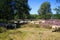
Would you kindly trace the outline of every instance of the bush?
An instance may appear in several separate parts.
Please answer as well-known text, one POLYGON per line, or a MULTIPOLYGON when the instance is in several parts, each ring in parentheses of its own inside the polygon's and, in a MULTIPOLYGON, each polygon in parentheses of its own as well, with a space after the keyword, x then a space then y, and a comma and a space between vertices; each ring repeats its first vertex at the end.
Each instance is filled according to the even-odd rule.
POLYGON ((5 32, 6 32, 6 28, 2 27, 0 27, 0 33, 5 32))
POLYGON ((46 28, 51 29, 51 26, 49 25, 47 25, 46 28))
POLYGON ((49 29, 51 29, 51 26, 49 25, 43 25, 45 24, 41 25, 41 27, 49 29))
POLYGON ((36 24, 35 26, 36 28, 40 28, 40 25, 36 24))

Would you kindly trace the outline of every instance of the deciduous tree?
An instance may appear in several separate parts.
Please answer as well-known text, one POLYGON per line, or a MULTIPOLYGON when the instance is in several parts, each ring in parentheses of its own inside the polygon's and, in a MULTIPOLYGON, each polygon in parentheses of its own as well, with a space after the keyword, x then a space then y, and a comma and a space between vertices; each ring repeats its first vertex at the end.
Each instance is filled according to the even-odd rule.
POLYGON ((51 17, 52 12, 51 11, 51 7, 50 9, 51 6, 49 2, 44 2, 44 4, 43 2, 41 6, 38 11, 38 12, 40 16, 40 18, 46 19, 50 19, 51 17))

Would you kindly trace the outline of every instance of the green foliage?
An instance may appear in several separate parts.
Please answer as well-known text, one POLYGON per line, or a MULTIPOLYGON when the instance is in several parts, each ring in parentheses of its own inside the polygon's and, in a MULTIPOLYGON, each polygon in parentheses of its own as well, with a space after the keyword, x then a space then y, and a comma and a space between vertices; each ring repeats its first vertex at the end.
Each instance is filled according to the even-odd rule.
POLYGON ((51 8, 49 7, 51 7, 49 2, 44 2, 41 6, 39 10, 38 11, 38 12, 40 16, 40 18, 47 19, 49 18, 50 20, 51 16, 52 12, 51 13, 51 8))
POLYGON ((56 15, 55 13, 53 18, 58 19, 60 19, 60 14, 57 13, 56 15))
POLYGON ((13 19, 13 13, 11 13, 11 7, 8 3, 12 0, 1 0, 0 3, 0 12, 1 10, 0 14, 1 12, 0 17, 2 19, 7 19, 8 20, 13 19))
POLYGON ((17 13, 14 18, 15 19, 19 19, 19 17, 17 13))
POLYGON ((29 14, 30 16, 29 11, 30 9, 28 4, 28 0, 0 0, 0 19, 4 19, 8 20, 8 21, 13 19, 17 19, 22 18, 20 19, 29 18, 29 14), (15 9, 15 10, 16 11, 12 10, 12 5, 9 4, 13 1, 17 3, 14 5, 15 9))
POLYGON ((37 14, 30 14, 30 18, 35 19, 39 19, 41 17, 37 14))
POLYGON ((20 0, 16 1, 17 12, 18 10, 17 15, 18 15, 20 19, 29 18, 29 14, 30 16, 29 11, 30 9, 28 5, 28 0, 20 0))
POLYGON ((60 6, 59 6, 53 10, 57 11, 56 12, 56 14, 54 16, 55 19, 60 19, 60 6))
POLYGON ((58 13, 60 14, 60 6, 59 6, 53 10, 57 11, 55 12, 58 13))

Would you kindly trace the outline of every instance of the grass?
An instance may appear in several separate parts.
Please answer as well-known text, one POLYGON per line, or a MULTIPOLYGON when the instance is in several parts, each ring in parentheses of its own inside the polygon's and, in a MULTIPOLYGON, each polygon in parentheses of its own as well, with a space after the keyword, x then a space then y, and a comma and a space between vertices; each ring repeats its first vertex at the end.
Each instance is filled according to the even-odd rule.
POLYGON ((26 32, 19 31, 15 30, 9 30, 6 32, 0 33, 0 40, 9 40, 19 38, 23 39, 24 35, 25 37, 26 32))
POLYGON ((9 40, 9 36, 8 38, 9 33, 5 32, 4 33, 0 33, 0 40, 9 40))
POLYGON ((32 25, 30 24, 28 25, 22 25, 26 27, 24 27, 13 30, 7 30, 6 32, 0 33, 0 40, 60 40, 60 32, 52 32, 51 29, 42 28, 38 27, 40 28, 36 27, 33 27, 33 26, 37 26, 35 25, 34 25, 31 26, 32 25), (31 27, 29 27, 28 26, 30 25, 31 27))

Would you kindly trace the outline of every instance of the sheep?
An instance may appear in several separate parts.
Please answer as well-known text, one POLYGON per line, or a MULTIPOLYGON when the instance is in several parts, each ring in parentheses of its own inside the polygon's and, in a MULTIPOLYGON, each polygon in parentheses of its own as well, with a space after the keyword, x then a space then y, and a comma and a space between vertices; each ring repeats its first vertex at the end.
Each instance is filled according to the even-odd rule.
POLYGON ((59 31, 60 27, 60 25, 52 25, 52 30, 53 32, 58 31, 59 31))
POLYGON ((39 21, 32 21, 29 23, 34 24, 39 24, 39 21))

